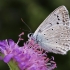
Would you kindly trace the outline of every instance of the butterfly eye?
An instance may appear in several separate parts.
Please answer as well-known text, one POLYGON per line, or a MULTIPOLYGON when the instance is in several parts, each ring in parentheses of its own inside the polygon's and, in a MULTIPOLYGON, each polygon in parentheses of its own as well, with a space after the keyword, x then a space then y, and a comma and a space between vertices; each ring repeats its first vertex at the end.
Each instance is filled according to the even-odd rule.
POLYGON ((29 33, 28 36, 28 38, 32 37, 33 33, 29 33))

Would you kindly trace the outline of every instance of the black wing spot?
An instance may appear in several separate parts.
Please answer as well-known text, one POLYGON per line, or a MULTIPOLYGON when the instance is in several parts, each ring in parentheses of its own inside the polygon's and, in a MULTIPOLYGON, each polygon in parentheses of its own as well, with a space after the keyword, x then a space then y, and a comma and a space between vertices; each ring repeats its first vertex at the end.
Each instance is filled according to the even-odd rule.
POLYGON ((62 32, 61 34, 63 34, 62 32))
POLYGON ((59 17, 58 20, 60 20, 59 17))
POLYGON ((53 29, 52 28, 52 30, 53 30, 53 29))
POLYGON ((58 14, 57 16, 58 20, 60 20, 58 14))
POLYGON ((48 40, 47 38, 46 40, 48 40))
POLYGON ((56 43, 57 43, 57 42, 56 41, 56 43))
POLYGON ((52 23, 48 23, 51 25, 52 25, 52 23))
POLYGON ((45 33, 44 35, 46 35, 45 33))
POLYGON ((59 24, 58 21, 57 24, 59 24))
POLYGON ((57 19, 59 17, 57 14, 57 19))

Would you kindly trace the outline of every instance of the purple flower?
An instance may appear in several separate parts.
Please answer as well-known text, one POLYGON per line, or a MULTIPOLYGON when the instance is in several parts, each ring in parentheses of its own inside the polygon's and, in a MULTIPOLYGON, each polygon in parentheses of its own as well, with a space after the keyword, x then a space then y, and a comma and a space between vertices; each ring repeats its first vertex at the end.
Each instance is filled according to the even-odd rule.
POLYGON ((42 49, 39 48, 41 47, 36 44, 35 45, 33 41, 24 43, 24 46, 20 47, 19 47, 17 43, 16 43, 12 40, 2 40, 4 41, 0 41, 0 51, 2 55, 0 57, 1 61, 2 60, 10 66, 9 64, 12 62, 12 64, 14 67, 12 68, 17 67, 19 68, 17 69, 11 69, 14 70, 54 70, 52 69, 56 68, 56 62, 55 64, 54 59, 49 59, 46 54, 47 53, 44 53, 42 49))

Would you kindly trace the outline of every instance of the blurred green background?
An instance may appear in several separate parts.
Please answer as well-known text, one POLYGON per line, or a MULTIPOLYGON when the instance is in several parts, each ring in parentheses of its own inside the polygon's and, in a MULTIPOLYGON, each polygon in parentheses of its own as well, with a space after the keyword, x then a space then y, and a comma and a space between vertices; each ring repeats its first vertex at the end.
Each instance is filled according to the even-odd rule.
MULTIPOLYGON (((62 5, 65 5, 70 13, 70 0, 0 0, 0 38, 1 40, 6 39, 13 39, 16 43, 18 39, 18 36, 23 30, 25 33, 25 35, 23 36, 25 40, 24 41, 28 40, 27 39, 27 34, 29 33, 28 31, 24 31, 25 30, 29 30, 25 24, 21 21, 21 18, 25 21, 27 25, 31 28, 32 32, 34 32, 39 25, 52 11, 58 7, 62 5)), ((54 70, 70 70, 70 51, 66 54, 68 55, 58 55, 50 53, 48 54, 49 58, 50 56, 54 56, 55 60, 57 64, 57 68, 54 70)), ((0 61, 0 70, 9 70, 9 67, 2 61, 0 61)), ((23 44, 21 41, 21 45, 23 44)))

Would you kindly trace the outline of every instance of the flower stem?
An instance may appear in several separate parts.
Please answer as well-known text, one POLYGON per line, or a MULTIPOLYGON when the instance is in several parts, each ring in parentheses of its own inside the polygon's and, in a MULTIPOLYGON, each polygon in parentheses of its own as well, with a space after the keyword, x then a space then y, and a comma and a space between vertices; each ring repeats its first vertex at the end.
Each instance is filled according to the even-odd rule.
POLYGON ((11 70, 20 70, 17 64, 17 63, 12 60, 8 63, 8 65, 10 69, 11 70))

